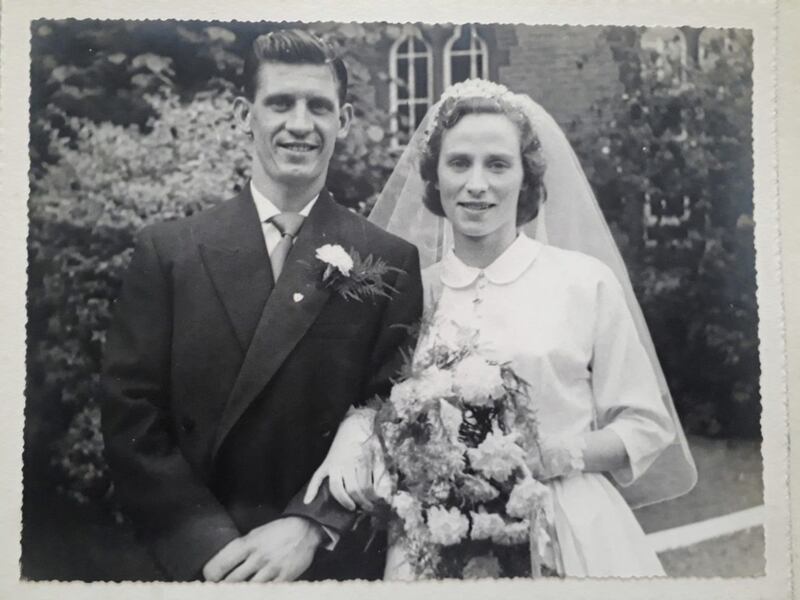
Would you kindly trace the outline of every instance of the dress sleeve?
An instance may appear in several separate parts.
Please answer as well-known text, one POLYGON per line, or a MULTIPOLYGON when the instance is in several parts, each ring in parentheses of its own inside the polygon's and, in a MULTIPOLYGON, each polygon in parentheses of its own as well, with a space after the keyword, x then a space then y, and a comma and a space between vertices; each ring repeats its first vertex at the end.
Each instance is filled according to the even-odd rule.
POLYGON ((596 314, 591 371, 597 423, 598 427, 611 429, 621 438, 629 459, 628 465, 611 473, 615 481, 623 487, 631 484, 641 476, 675 437, 674 426, 662 400, 656 377, 648 356, 640 340, 632 317, 628 309, 621 286, 612 273, 605 270, 596 288, 596 314))

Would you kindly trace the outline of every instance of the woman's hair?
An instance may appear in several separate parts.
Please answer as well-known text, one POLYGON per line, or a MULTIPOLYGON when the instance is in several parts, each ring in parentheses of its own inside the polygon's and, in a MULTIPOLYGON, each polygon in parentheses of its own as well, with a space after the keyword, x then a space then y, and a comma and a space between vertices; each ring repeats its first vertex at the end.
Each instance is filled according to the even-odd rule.
POLYGON ((262 64, 272 62, 295 64, 330 65, 335 79, 340 105, 345 103, 348 81, 347 69, 342 59, 337 57, 332 47, 317 36, 307 31, 296 29, 287 29, 274 31, 257 37, 253 42, 245 58, 243 73, 243 90, 246 97, 251 101, 255 99, 258 83, 258 73, 262 64))
POLYGON ((503 99, 488 97, 451 97, 444 100, 438 111, 433 128, 423 148, 420 160, 420 174, 426 186, 422 201, 430 211, 439 216, 445 216, 442 206, 438 185, 438 176, 437 172, 444 132, 454 127, 465 115, 497 114, 506 116, 517 128, 520 134, 520 151, 523 169, 523 185, 519 196, 517 212, 517 227, 526 224, 537 216, 540 204, 545 200, 546 192, 543 181, 545 166, 539 139, 525 114, 518 108, 503 99))

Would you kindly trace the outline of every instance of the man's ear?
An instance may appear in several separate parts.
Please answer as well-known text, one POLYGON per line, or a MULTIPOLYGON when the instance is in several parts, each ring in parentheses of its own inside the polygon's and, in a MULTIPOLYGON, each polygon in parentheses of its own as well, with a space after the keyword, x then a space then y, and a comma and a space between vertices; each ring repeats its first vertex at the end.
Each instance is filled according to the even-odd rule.
POLYGON ((234 118, 238 125, 249 135, 253 134, 250 122, 251 110, 251 102, 242 96, 237 96, 234 100, 233 107, 234 118))
POLYGON ((336 138, 342 139, 346 137, 353 120, 353 106, 349 103, 345 103, 340 108, 339 114, 340 128, 336 138))

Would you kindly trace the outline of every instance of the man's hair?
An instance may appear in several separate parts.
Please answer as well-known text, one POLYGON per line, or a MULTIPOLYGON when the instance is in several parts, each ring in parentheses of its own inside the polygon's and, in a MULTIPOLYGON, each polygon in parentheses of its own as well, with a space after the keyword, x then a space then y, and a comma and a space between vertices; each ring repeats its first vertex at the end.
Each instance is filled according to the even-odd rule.
POLYGON ((424 147, 420 160, 420 173, 425 186, 422 200, 427 209, 439 216, 445 216, 438 188, 438 165, 444 133, 454 127, 466 115, 497 114, 506 116, 517 128, 520 134, 520 150, 523 172, 523 188, 520 192, 517 209, 517 226, 521 226, 533 220, 537 216, 541 203, 546 199, 546 191, 543 180, 545 168, 540 142, 527 117, 518 109, 507 102, 497 98, 469 97, 465 98, 449 98, 445 100, 439 110, 436 123, 424 147))
POLYGON ((255 99, 258 83, 259 70, 262 64, 272 62, 293 64, 330 65, 337 87, 339 103, 344 104, 347 92, 348 74, 343 60, 337 56, 331 46, 315 35, 305 30, 293 29, 285 29, 261 35, 254 40, 245 59, 243 77, 243 90, 246 97, 251 101, 255 99))

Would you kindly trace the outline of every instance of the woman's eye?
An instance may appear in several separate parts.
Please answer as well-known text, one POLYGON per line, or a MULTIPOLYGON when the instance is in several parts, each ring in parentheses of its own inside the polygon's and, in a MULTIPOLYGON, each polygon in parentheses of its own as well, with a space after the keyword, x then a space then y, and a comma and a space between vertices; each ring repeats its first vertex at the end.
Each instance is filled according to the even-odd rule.
POLYGON ((494 161, 489 164, 489 168, 494 171, 501 171, 505 170, 509 168, 509 166, 506 162, 500 161, 494 161))

